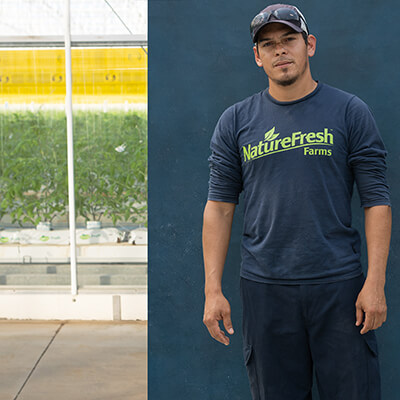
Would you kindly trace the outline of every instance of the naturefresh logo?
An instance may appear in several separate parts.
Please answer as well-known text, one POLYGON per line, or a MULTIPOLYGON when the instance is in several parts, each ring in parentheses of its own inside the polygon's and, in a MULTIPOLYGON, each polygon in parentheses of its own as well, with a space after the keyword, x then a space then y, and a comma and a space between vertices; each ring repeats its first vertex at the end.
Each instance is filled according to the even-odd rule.
POLYGON ((275 127, 272 128, 272 129, 265 133, 265 136, 264 141, 272 141, 276 139, 279 135, 279 133, 275 134, 274 135, 275 129, 275 127))
POLYGON ((0 236, 0 242, 3 243, 7 243, 9 242, 9 238, 7 237, 2 236, 1 238, 0 236))
POLYGON ((289 136, 282 138, 277 138, 281 133, 275 133, 275 126, 264 134, 264 140, 260 141, 257 145, 250 145, 242 146, 244 161, 245 162, 251 161, 262 157, 281 152, 299 148, 303 148, 304 154, 306 156, 314 155, 319 156, 332 156, 332 150, 328 148, 314 148, 310 146, 333 146, 333 135, 328 128, 324 128, 324 130, 319 132, 314 132, 302 133, 302 131, 294 132, 289 136))
POLYGON ((45 242, 49 240, 50 239, 49 236, 42 235, 40 238, 40 241, 45 242))

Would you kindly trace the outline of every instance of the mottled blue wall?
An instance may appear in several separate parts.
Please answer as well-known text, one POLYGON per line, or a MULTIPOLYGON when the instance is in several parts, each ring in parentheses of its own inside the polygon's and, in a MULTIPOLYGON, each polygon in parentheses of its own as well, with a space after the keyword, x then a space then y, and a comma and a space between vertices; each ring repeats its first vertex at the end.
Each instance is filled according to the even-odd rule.
MULTIPOLYGON (((252 0, 149 0, 149 298, 149 400, 156 400, 246 400, 250 400, 246 372, 242 364, 239 286, 241 208, 237 212, 224 277, 224 291, 231 303, 236 331, 231 345, 227 348, 211 339, 202 323, 203 301, 203 272, 201 248, 202 214, 207 195, 209 141, 216 121, 226 107, 266 87, 267 78, 254 64, 248 25, 253 16, 269 3, 252 0)), ((396 289, 400 282, 400 274, 396 267, 399 256, 399 233, 396 224, 400 192, 398 184, 400 157, 399 135, 400 118, 398 97, 400 56, 399 31, 400 3, 390 0, 379 2, 370 0, 332 1, 303 0, 296 3, 307 17, 311 32, 318 36, 317 52, 311 63, 314 78, 356 94, 369 104, 374 113, 389 152, 389 182, 392 188, 394 226, 387 287, 389 311, 388 322, 379 330, 384 400, 398 400, 400 391, 400 342, 397 338, 400 325, 400 291, 396 289)), ((354 222, 361 227, 363 216, 355 198, 354 222)))

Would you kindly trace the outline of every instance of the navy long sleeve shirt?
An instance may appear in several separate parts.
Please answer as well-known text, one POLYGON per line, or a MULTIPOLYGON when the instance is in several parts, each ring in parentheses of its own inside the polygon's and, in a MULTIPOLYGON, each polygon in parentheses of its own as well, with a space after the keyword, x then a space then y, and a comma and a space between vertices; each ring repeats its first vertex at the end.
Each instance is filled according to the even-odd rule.
POLYGON ((244 222, 242 242, 242 261, 241 276, 254 281, 270 283, 306 283, 329 282, 352 278, 361 274, 360 255, 360 234, 352 227, 351 200, 355 180, 363 207, 390 205, 388 186, 386 182, 386 152, 374 119, 368 107, 357 97, 320 82, 313 92, 301 99, 289 102, 280 102, 272 98, 266 89, 228 108, 220 118, 211 141, 209 200, 238 203, 240 192, 244 203, 244 222))

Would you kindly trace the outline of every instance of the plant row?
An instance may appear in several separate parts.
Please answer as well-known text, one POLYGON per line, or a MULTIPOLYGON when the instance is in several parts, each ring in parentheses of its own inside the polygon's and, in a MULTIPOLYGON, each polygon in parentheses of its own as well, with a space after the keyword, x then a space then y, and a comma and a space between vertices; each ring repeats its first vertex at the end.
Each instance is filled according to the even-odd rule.
MULTIPOLYGON (((100 111, 79 111, 74 113, 74 161, 76 214, 87 220, 99 221, 109 217, 115 225, 118 221, 135 222, 145 222, 147 213, 147 119, 145 113, 114 111, 105 113, 100 111)), ((65 113, 56 110, 34 112, 24 111, 0 113, 0 219, 8 214, 13 222, 22 226, 27 223, 36 225, 40 222, 50 222, 68 212, 67 134, 65 113)))

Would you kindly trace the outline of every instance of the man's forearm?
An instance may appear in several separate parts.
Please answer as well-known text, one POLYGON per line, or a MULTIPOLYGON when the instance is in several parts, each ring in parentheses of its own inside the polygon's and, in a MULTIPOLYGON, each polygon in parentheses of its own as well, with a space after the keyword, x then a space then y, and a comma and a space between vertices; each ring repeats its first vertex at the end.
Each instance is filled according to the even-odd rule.
POLYGON ((378 285, 384 286, 385 282, 386 267, 389 251, 391 232, 391 208, 388 206, 375 206, 373 207, 365 208, 365 231, 367 244, 368 260, 368 273, 367 277, 368 281, 373 282, 378 285))
POLYGON ((228 250, 235 204, 222 202, 208 201, 204 212, 203 235, 203 249, 205 272, 205 301, 203 321, 212 337, 225 345, 229 345, 230 339, 219 326, 219 321, 223 321, 226 332, 232 335, 234 332, 231 317, 231 311, 229 303, 222 293, 221 283, 226 255, 228 250))
POLYGON ((233 217, 235 208, 235 204, 222 202, 208 201, 204 211, 203 234, 203 250, 205 273, 205 291, 206 295, 212 293, 221 292, 221 283, 225 260, 229 244, 233 217))
POLYGON ((359 333, 364 334, 371 330, 379 328, 386 320, 387 312, 387 307, 384 289, 385 283, 386 266, 389 250, 391 231, 391 210, 389 206, 376 206, 365 208, 365 231, 367 243, 368 261, 368 271, 367 278, 361 291, 358 296, 356 303, 356 326, 364 325, 359 333))

